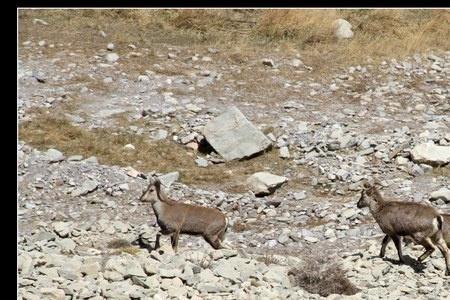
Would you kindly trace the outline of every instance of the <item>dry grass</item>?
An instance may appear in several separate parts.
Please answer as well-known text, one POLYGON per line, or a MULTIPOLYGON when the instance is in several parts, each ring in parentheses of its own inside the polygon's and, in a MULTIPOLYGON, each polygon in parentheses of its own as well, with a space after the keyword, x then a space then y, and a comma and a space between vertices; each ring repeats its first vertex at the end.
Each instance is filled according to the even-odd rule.
POLYGON ((280 262, 280 260, 273 254, 271 254, 267 253, 263 255, 256 258, 257 261, 262 262, 266 265, 268 266, 272 264, 279 264, 280 262))
POLYGON ((277 151, 273 150, 249 160, 227 162, 223 164, 212 165, 207 168, 198 168, 194 161, 195 156, 189 149, 168 140, 155 142, 147 140, 144 136, 126 133, 113 129, 106 129, 102 128, 90 130, 75 126, 66 120, 55 116, 58 114, 47 114, 37 112, 33 120, 19 124, 19 139, 28 143, 40 150, 45 150, 49 148, 57 148, 67 156, 71 155, 96 156, 101 164, 125 166, 131 166, 139 170, 148 172, 154 170, 161 172, 168 172, 176 170, 180 171, 180 180, 187 184, 200 184, 216 185, 228 191, 241 192, 247 192, 247 187, 243 184, 248 176, 258 171, 267 170, 276 174, 282 174, 289 166, 289 162, 278 157, 277 151), (136 151, 129 151, 122 149, 125 144, 134 144, 136 151))
POLYGON ((109 242, 108 241, 107 247, 112 249, 116 249, 125 247, 129 247, 131 244, 127 240, 123 239, 114 239, 109 242))
POLYGON ((332 38, 332 22, 338 18, 336 10, 287 10, 274 10, 266 11, 262 14, 257 24, 254 29, 254 34, 264 36, 268 41, 287 39, 295 39, 297 43, 304 44, 310 44, 328 41, 332 38))
POLYGON ((240 55, 231 49, 243 49, 253 57, 257 57, 262 49, 266 52, 278 48, 277 56, 290 55, 294 52, 299 52, 306 64, 313 66, 318 71, 345 64, 365 63, 368 56, 375 60, 408 55, 429 50, 450 50, 450 39, 444 38, 450 36, 450 11, 446 10, 369 9, 328 9, 324 10, 304 9, 280 10, 276 9, 266 10, 231 9, 225 10, 188 10, 157 10, 147 9, 145 10, 57 10, 19 11, 19 42, 29 39, 37 40, 44 39, 72 42, 78 46, 95 49, 109 41, 113 41, 122 50, 130 43, 153 49, 162 43, 185 46, 191 49, 208 46, 215 46, 222 49, 236 63, 245 63, 247 55, 240 55), (354 38, 350 40, 338 40, 333 36, 332 23, 337 18, 347 19, 353 26, 354 38), (51 24, 44 30, 38 30, 31 20, 36 17, 44 19, 51 24), (106 39, 97 34, 99 30, 104 30, 109 35, 106 39))
POLYGON ((288 275, 292 276, 294 284, 301 287, 310 293, 317 294, 323 297, 326 297, 332 294, 353 295, 360 291, 346 276, 345 272, 337 263, 331 263, 326 259, 316 256, 312 256, 304 259, 305 263, 297 268, 291 269, 288 273, 288 275))
POLYGON ((241 232, 246 231, 250 229, 250 225, 245 223, 242 223, 241 220, 236 220, 233 224, 232 228, 233 232, 241 232))

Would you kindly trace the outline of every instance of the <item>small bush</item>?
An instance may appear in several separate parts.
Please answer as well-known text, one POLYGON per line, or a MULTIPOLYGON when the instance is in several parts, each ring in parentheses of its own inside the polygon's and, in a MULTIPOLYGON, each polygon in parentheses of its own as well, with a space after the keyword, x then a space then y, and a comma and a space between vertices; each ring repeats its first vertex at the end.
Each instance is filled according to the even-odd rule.
POLYGON ((304 264, 300 267, 291 269, 287 274, 293 277, 294 284, 301 287, 310 293, 317 294, 323 297, 326 297, 332 294, 353 295, 360 291, 346 276, 345 272, 338 264, 334 263, 330 264, 323 260, 314 258, 308 258, 304 264))
POLYGON ((107 247, 111 249, 116 249, 125 247, 129 247, 131 243, 124 239, 113 239, 115 240, 111 240, 108 244, 107 247))
POLYGON ((257 258, 256 260, 262 262, 267 266, 271 265, 272 264, 279 264, 280 262, 280 261, 275 255, 271 254, 264 254, 264 255, 257 258))
POLYGON ((237 220, 233 223, 232 230, 235 232, 241 232, 245 231, 249 229, 249 225, 243 223, 239 220, 237 220))

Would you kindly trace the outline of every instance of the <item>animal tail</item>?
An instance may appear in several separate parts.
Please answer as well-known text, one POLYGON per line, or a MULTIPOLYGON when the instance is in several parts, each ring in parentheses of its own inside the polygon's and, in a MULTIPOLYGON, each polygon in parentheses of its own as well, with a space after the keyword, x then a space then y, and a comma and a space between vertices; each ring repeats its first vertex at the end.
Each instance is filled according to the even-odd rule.
POLYGON ((437 218, 438 224, 438 229, 441 230, 443 229, 443 223, 444 221, 442 216, 440 214, 437 218))

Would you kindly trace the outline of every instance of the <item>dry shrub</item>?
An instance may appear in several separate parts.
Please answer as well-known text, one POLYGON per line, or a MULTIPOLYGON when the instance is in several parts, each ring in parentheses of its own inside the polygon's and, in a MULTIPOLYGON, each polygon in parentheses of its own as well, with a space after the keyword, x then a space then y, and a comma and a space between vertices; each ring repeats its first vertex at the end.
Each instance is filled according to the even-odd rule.
POLYGON ((130 242, 124 239, 113 239, 108 243, 107 247, 112 249, 116 249, 125 247, 129 247, 130 246, 130 242))
POLYGON ((270 40, 277 39, 296 39, 297 42, 304 43, 315 43, 329 40, 332 36, 332 23, 337 17, 335 10, 269 10, 262 13, 255 29, 256 33, 264 36, 270 40))
POLYGON ((278 264, 280 263, 279 258, 278 260, 274 254, 269 254, 267 253, 262 256, 257 257, 256 260, 263 263, 268 266, 272 264, 278 264))
POLYGON ((237 220, 233 223, 232 230, 235 232, 242 232, 248 230, 250 226, 247 224, 242 223, 241 220, 237 220))
POLYGON ((353 295, 360 291, 346 276, 346 272, 336 263, 332 263, 330 259, 314 256, 310 256, 303 260, 306 262, 299 267, 291 269, 288 273, 293 280, 294 284, 301 287, 310 293, 317 294, 323 297, 326 297, 332 294, 353 295))

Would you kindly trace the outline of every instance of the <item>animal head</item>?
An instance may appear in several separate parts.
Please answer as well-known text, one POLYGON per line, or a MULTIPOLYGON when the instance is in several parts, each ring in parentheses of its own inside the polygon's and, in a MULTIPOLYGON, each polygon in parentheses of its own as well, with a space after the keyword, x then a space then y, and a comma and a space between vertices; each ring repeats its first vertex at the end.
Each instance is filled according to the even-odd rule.
POLYGON ((380 199, 379 197, 379 193, 375 184, 376 183, 372 183, 366 182, 363 185, 363 189, 362 189, 360 198, 357 204, 357 207, 360 208, 369 207, 371 201, 375 201, 376 202, 380 199))
POLYGON ((148 186, 143 192, 143 193, 139 199, 140 201, 145 202, 149 202, 153 203, 158 200, 158 195, 160 188, 161 183, 159 179, 156 177, 151 177, 149 181, 149 185, 148 186))

